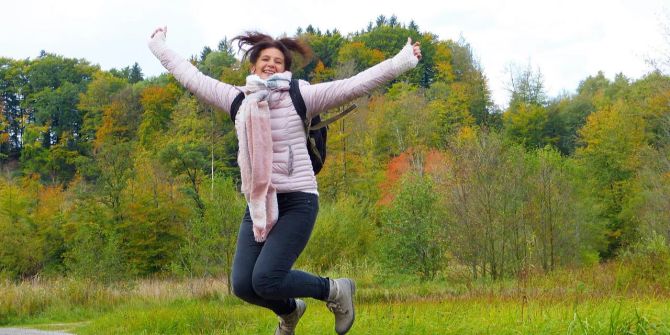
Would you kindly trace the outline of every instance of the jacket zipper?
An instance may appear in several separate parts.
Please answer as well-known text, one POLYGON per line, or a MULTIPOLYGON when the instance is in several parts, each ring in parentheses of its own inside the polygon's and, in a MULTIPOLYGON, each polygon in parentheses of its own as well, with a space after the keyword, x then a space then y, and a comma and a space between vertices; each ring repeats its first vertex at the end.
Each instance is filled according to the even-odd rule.
POLYGON ((292 145, 289 145, 288 148, 288 155, 289 153, 288 162, 288 176, 291 176, 293 172, 293 156, 292 145))

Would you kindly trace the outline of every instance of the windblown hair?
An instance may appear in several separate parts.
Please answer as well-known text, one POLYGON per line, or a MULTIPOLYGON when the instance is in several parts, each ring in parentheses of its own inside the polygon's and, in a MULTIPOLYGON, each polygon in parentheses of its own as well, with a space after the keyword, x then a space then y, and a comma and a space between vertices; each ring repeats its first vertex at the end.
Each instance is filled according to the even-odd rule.
POLYGON ((285 37, 275 39, 268 35, 254 31, 248 32, 243 35, 236 36, 233 40, 238 40, 238 46, 242 51, 245 46, 249 47, 244 53, 244 58, 248 58, 252 64, 255 64, 263 50, 269 48, 276 48, 280 50, 284 56, 285 67, 286 71, 291 69, 293 58, 292 52, 296 52, 302 56, 303 60, 308 61, 312 56, 312 51, 308 45, 298 39, 285 37))

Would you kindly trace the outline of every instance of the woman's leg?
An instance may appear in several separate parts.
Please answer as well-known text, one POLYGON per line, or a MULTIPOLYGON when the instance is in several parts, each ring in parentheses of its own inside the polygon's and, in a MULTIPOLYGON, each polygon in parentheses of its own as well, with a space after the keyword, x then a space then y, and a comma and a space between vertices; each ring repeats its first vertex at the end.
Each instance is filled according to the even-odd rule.
POLYGON ((252 226, 252 222, 248 207, 239 230, 237 242, 236 251, 233 262, 232 277, 232 283, 233 293, 241 299, 249 303, 270 309, 279 315, 289 313, 295 309, 295 301, 288 299, 284 299, 277 301, 270 301, 257 295, 252 286, 252 276, 257 259, 263 247, 263 243, 256 242, 253 235, 252 226))
POLYGON ((281 301, 285 299, 299 297, 309 297, 321 300, 327 300, 330 287, 329 279, 320 277, 298 270, 291 270, 296 260, 305 247, 311 235, 319 208, 317 195, 302 192, 278 193, 279 213, 279 218, 260 251, 252 275, 252 286, 257 295, 271 301, 281 301))
POLYGON ((328 299, 330 284, 328 279, 319 277, 291 268, 309 240, 318 212, 318 196, 308 193, 296 192, 290 193, 278 194, 279 212, 278 221, 271 231, 266 241, 259 243, 254 240, 251 221, 248 209, 243 220, 238 237, 236 252, 233 265, 233 290, 236 295, 247 302, 273 310, 278 315, 288 314, 295 310, 295 297, 310 297, 322 300, 328 299))

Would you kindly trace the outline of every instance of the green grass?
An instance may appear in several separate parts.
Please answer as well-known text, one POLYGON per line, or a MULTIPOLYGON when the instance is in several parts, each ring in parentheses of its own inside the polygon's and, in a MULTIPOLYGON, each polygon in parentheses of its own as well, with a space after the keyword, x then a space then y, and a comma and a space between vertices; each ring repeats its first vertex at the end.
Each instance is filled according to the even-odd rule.
MULTIPOLYGON (((350 334, 670 334, 670 303, 661 299, 610 299, 587 301, 575 307, 572 301, 529 302, 524 306, 518 301, 499 299, 455 299, 443 301, 411 301, 391 303, 364 303, 357 306, 357 320, 350 334)), ((77 334, 272 334, 277 321, 271 312, 228 299, 220 301, 196 301, 192 300, 176 301, 163 305, 128 305, 95 319, 77 330, 77 334)), ((334 333, 332 317, 321 301, 308 300, 308 309, 297 330, 303 334, 323 334, 334 333)))
MULTIPOLYGON (((407 277, 379 277, 372 271, 352 271, 351 275, 357 280, 357 320, 350 334, 670 334, 670 293, 665 274, 661 276, 642 276, 632 267, 617 262, 586 268, 558 270, 548 274, 532 273, 521 280, 464 280, 446 275, 439 280, 423 282, 407 277)), ((105 285, 88 281, 69 279, 58 279, 20 283, 0 283, 0 325, 62 330, 82 334, 272 334, 278 320, 270 311, 244 303, 226 294, 225 282, 214 279, 168 280, 146 280, 105 285)), ((322 302, 307 298, 308 310, 298 328, 298 334, 333 334, 333 318, 322 302)))

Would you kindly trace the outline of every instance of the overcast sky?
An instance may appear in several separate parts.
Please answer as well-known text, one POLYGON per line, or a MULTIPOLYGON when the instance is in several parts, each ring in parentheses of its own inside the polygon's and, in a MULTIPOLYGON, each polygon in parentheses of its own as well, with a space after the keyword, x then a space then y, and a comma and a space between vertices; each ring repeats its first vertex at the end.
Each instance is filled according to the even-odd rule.
POLYGON ((248 30, 257 30, 273 35, 294 34, 297 28, 311 24, 323 30, 336 28, 344 34, 363 29, 379 15, 396 15, 399 21, 406 24, 413 19, 421 30, 437 34, 441 40, 464 38, 471 46, 485 73, 497 104, 506 105, 510 97, 504 88, 509 76, 506 70, 510 65, 531 66, 543 74, 547 93, 552 97, 564 91, 573 93, 581 80, 602 70, 609 79, 620 72, 635 80, 650 70, 644 59, 659 56, 668 46, 661 27, 669 20, 670 3, 659 0, 632 0, 628 1, 574 0, 551 1, 529 0, 487 1, 413 0, 362 1, 346 0, 283 1, 145 0, 23 0, 5 2, 2 7, 3 14, 0 23, 0 56, 17 59, 35 58, 41 50, 73 58, 83 58, 106 69, 127 67, 137 61, 146 76, 158 75, 164 70, 145 45, 148 37, 156 26, 168 25, 168 44, 185 57, 199 53, 205 45, 214 48, 223 37, 232 37, 248 30))

